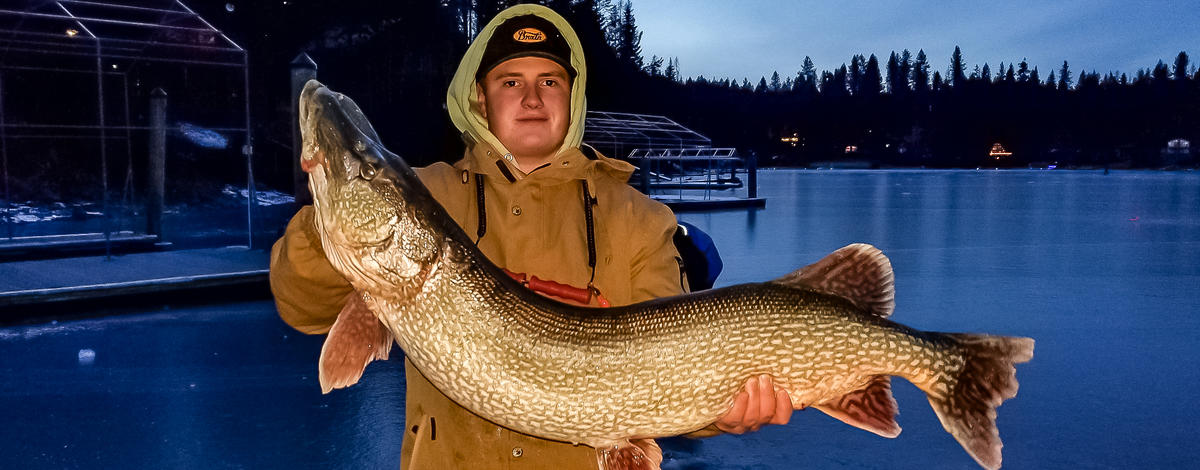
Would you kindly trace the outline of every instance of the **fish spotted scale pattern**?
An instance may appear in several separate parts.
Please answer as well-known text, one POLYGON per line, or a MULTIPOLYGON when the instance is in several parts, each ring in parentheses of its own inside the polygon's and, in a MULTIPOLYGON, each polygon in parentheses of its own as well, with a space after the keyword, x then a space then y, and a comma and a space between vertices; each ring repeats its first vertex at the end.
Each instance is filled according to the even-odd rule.
MULTIPOLYGON (((489 262, 437 204, 401 159, 382 148, 358 106, 312 81, 301 94, 304 139, 323 139, 303 148, 320 150, 320 155, 305 155, 323 245, 332 264, 349 279, 377 318, 373 326, 389 330, 411 361, 444 394, 484 418, 528 435, 595 446, 602 461, 609 447, 636 438, 676 435, 707 426, 725 412, 748 377, 770 373, 798 406, 813 406, 849 424, 892 438, 898 432, 888 376, 901 376, 924 390, 943 425, 984 468, 999 468, 1002 448, 994 422, 996 406, 1017 392, 1014 365, 1032 358, 1033 339, 918 331, 887 319, 893 308, 892 269, 885 256, 870 245, 849 245, 808 267, 772 282, 740 285, 608 309, 592 309, 561 304, 526 290, 489 262)), ((352 384, 362 372, 331 369, 331 383, 352 384)), ((325 345, 351 343, 355 338, 335 338, 337 332, 365 331, 370 328, 339 328, 336 322, 325 345)), ((355 364, 325 356, 354 348, 331 347, 322 349, 322 364, 355 364)))

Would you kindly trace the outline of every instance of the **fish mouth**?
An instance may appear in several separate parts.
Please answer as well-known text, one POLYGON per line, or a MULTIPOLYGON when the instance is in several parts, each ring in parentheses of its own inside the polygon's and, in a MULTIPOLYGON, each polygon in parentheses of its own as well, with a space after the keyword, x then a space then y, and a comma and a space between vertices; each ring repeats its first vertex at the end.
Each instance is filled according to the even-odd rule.
POLYGON ((379 174, 380 169, 387 166, 383 148, 375 131, 361 110, 354 101, 339 93, 334 92, 316 80, 309 80, 300 94, 299 105, 303 146, 300 163, 303 170, 310 173, 322 167, 330 178, 345 181, 358 177, 370 180, 379 174))

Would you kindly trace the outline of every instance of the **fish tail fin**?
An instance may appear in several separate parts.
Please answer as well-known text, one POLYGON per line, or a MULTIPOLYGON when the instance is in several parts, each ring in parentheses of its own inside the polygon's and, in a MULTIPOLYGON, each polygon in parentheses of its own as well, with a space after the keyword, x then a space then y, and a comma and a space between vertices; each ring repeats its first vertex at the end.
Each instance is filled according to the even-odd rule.
POLYGON ((1004 400, 1014 397, 1018 389, 1014 364, 1028 362, 1033 356, 1034 340, 1030 338, 964 334, 945 334, 956 343, 963 356, 964 362, 956 375, 951 374, 943 375, 929 387, 922 387, 943 426, 981 466, 990 470, 999 468, 1002 460, 1001 450, 1003 446, 995 423, 996 409, 1004 400))

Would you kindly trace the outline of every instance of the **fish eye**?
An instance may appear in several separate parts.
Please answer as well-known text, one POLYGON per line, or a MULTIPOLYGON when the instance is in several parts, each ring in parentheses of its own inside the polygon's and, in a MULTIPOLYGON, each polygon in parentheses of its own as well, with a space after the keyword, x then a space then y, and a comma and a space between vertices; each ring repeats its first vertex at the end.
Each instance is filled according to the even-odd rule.
POLYGON ((369 181, 373 179, 378 174, 378 170, 373 164, 367 163, 363 163, 360 168, 360 176, 364 179, 369 181))

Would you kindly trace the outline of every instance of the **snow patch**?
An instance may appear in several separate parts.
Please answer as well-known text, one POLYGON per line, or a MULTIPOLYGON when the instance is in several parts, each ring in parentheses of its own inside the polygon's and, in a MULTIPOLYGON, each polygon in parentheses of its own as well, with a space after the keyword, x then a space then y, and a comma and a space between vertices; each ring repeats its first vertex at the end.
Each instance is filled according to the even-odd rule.
MULTIPOLYGON (((293 196, 282 192, 271 190, 258 190, 256 193, 256 200, 259 205, 264 205, 268 206, 293 203, 295 200, 293 196)), ((232 185, 226 185, 222 191, 223 194, 243 200, 248 199, 248 189, 244 188, 239 188, 232 185)))

